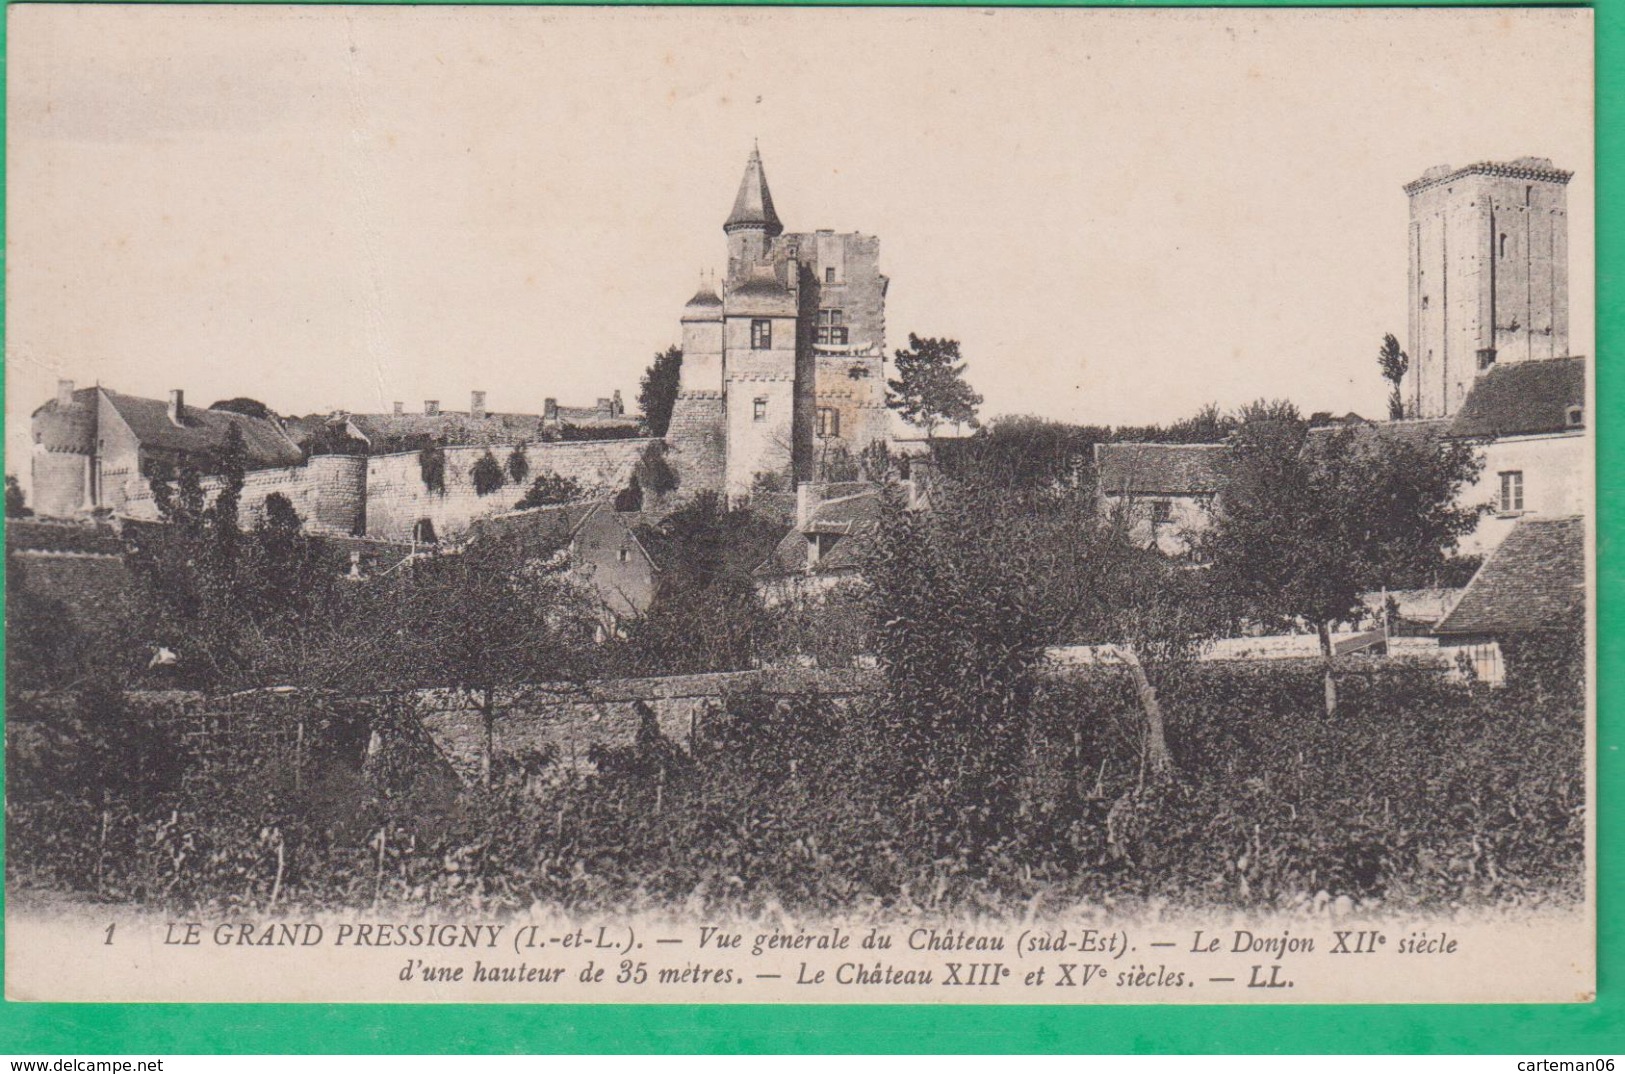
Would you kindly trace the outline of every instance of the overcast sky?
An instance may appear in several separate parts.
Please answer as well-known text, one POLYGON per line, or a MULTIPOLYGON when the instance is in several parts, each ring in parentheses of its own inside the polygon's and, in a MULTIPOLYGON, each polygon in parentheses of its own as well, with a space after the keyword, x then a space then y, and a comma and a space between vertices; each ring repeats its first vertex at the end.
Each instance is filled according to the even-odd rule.
POLYGON ((287 414, 438 399, 452 409, 483 388, 493 409, 538 411, 547 395, 575 403, 620 389, 631 399, 651 354, 678 340, 678 314, 704 271, 724 264, 723 222, 754 138, 786 228, 854 230, 880 235, 892 349, 913 332, 959 338, 988 416, 1018 412, 1106 424, 1174 420, 1212 399, 1230 407, 1257 396, 1290 397, 1304 409, 1383 413, 1375 351, 1385 330, 1405 337, 1406 183, 1432 165, 1539 155, 1577 173, 1569 188, 1572 350, 1593 348, 1592 46, 1589 11, 1057 11, 167 7, 24 5, 9 8, 7 470, 26 472, 27 417, 63 377, 154 397, 180 386, 195 403, 248 394, 287 414))

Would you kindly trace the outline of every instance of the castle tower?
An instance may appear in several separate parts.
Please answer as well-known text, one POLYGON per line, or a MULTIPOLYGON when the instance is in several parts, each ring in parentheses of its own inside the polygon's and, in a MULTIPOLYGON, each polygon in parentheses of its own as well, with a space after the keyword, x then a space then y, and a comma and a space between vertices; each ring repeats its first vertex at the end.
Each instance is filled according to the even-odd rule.
POLYGON ((1450 416, 1459 408, 1477 376, 1497 364, 1566 356, 1568 349, 1568 305, 1566 187, 1572 173, 1555 168, 1549 159, 1525 157, 1506 163, 1483 162, 1456 169, 1439 165, 1404 187, 1410 205, 1408 353, 1412 362, 1403 387, 1407 416, 1429 418, 1450 416))
POLYGON ((847 459, 846 468, 871 441, 886 437, 884 362, 884 299, 888 281, 878 270, 878 240, 871 236, 825 232, 787 234, 777 214, 759 152, 752 150, 724 228, 729 262, 720 297, 707 287, 689 301, 682 316, 684 356, 679 393, 667 439, 684 484, 691 490, 714 488, 737 502, 765 488, 792 489, 797 483, 824 478, 832 460, 847 459))
POLYGON ((768 255, 772 241, 783 233, 783 227, 776 213, 758 149, 753 146, 732 210, 723 227, 727 236, 729 256, 728 278, 732 280, 751 266, 764 260, 768 255))

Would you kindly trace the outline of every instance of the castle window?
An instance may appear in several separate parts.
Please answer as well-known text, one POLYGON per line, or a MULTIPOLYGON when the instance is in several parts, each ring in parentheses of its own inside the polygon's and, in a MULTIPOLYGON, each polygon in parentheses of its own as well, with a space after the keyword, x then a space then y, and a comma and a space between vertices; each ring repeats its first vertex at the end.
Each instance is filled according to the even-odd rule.
POLYGON ((848 341, 848 330, 844 323, 844 312, 840 309, 823 309, 818 311, 818 318, 815 342, 821 344, 845 345, 848 341))
POLYGON ((1171 523, 1173 519, 1171 501, 1158 499, 1151 503, 1151 517, 1153 524, 1164 524, 1171 523))
POLYGON ((1499 257, 1505 258, 1507 251, 1507 237, 1506 233, 1501 233, 1499 237, 1499 257))
POLYGON ((771 349, 771 321, 764 319, 756 319, 751 321, 751 348, 757 350, 764 350, 771 349))
POLYGON ((1582 427, 1584 424, 1584 411, 1582 406, 1569 406, 1566 411, 1566 422, 1569 427, 1582 427))
POLYGON ((1498 506, 1499 513, 1504 515, 1520 513, 1524 510, 1524 498, 1523 475, 1521 471, 1504 471, 1499 473, 1500 491, 1498 506))
POLYGON ((824 282, 827 284, 835 284, 835 268, 832 266, 826 266, 824 272, 824 282))
POLYGON ((630 550, 624 547, 619 550, 619 562, 624 563, 628 563, 630 560, 630 550))
POLYGON ((766 420, 767 416, 767 399, 764 397, 756 397, 753 403, 753 417, 754 421, 761 422, 766 420))
POLYGON ((1423 295, 1421 301, 1421 308, 1425 310, 1429 308, 1430 302, 1429 296, 1423 295))
POLYGON ((822 438, 838 437, 840 433, 839 426, 839 412, 833 407, 820 407, 817 411, 817 435, 822 438))

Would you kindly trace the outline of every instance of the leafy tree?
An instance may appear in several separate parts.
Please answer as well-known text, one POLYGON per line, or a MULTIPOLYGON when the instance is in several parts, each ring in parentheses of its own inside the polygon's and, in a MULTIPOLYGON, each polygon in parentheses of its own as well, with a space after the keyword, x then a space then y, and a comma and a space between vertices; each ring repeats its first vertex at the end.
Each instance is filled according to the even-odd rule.
POLYGON ((650 436, 661 437, 666 436, 680 384, 680 372, 683 359, 683 351, 674 345, 656 355, 642 377, 638 398, 650 436))
POLYGON ((888 405, 899 412, 909 423, 925 430, 928 440, 932 438, 935 428, 944 422, 975 426, 982 397, 971 389, 964 377, 966 363, 961 360, 959 344, 956 340, 919 337, 910 333, 909 348, 895 352, 897 379, 888 379, 888 405))
POLYGON ((33 516, 33 511, 26 506, 26 498, 18 478, 14 475, 8 474, 5 478, 5 518, 24 518, 33 516))
POLYGON ((506 479, 504 468, 491 451, 487 450, 475 463, 471 469, 470 474, 476 493, 482 497, 495 492, 504 486, 506 479))
POLYGON ((536 477, 524 495, 515 505, 515 510, 523 510, 545 506, 575 502, 581 499, 584 493, 578 482, 571 478, 543 472, 536 477))
POLYGON ((463 547, 458 554, 433 557, 392 574, 370 588, 368 601, 378 614, 372 636, 381 640, 373 671, 388 688, 440 686, 454 688, 470 700, 480 715, 483 738, 481 781, 490 784, 496 726, 511 706, 522 703, 524 690, 532 684, 583 680, 594 670, 596 619, 591 602, 570 583, 563 557, 539 555, 513 535, 488 535, 463 547))
POLYGON ((1391 333, 1385 335, 1378 356, 1379 365, 1383 378, 1392 384, 1388 402, 1389 418, 1393 420, 1399 420, 1405 417, 1401 383, 1409 368, 1409 356, 1402 350, 1396 337, 1391 333))
POLYGON ((525 450, 526 445, 522 443, 514 446, 506 461, 505 468, 509 479, 516 484, 523 484, 530 472, 529 461, 525 450))
POLYGON ((1404 587, 1443 568, 1459 539, 1475 527, 1480 509, 1457 506, 1460 490, 1475 480, 1480 464, 1471 448, 1421 431, 1405 436, 1382 435, 1380 428, 1339 428, 1312 435, 1290 405, 1253 404, 1232 440, 1231 473, 1215 526, 1199 547, 1212 565, 1213 582, 1236 616, 1288 630, 1300 621, 1312 625, 1321 642, 1327 713, 1336 712, 1337 694, 1333 670, 1332 627, 1359 615, 1362 594, 1383 586, 1404 587))
POLYGON ((661 569, 660 584, 648 612, 624 625, 624 635, 612 642, 610 657, 619 673, 631 675, 678 674, 751 668, 758 654, 762 611, 752 573, 767 557, 787 530, 746 508, 730 508, 715 492, 705 491, 657 524, 638 527, 638 537, 661 569))
POLYGON ((237 397, 212 403, 209 410, 227 412, 265 420, 275 420, 275 413, 260 401, 246 397, 237 397))

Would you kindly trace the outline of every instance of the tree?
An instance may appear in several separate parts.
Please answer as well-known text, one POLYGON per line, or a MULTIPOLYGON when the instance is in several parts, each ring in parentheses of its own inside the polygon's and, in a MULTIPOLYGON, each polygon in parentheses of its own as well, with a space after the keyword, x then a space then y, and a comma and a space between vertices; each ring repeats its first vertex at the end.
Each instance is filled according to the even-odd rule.
MULTIPOLYGON (((378 612, 374 636, 385 640, 374 670, 389 687, 450 687, 470 699, 480 715, 483 739, 481 778, 489 787, 498 722, 532 684, 582 681, 594 670, 596 618, 592 602, 569 582, 565 557, 540 555, 516 536, 492 534, 469 543, 455 554, 435 556, 389 576, 370 588, 369 603, 378 612)), ((557 550, 562 550, 568 539, 561 536, 557 550)))
POLYGON ((667 433, 679 388, 683 353, 679 347, 671 346, 656 355, 642 377, 638 398, 650 436, 663 437, 667 433))
POLYGON ((5 501, 4 512, 6 518, 24 518, 33 516, 33 511, 26 506, 26 497, 18 479, 15 475, 9 474, 5 478, 5 501))
POLYGON ((1288 629, 1303 621, 1313 626, 1321 642, 1327 715, 1337 710, 1332 627, 1360 615, 1362 595, 1380 587, 1412 584, 1443 566, 1460 538, 1475 527, 1480 509, 1458 506, 1459 493, 1476 478, 1480 464, 1471 448, 1420 429, 1386 436, 1380 427, 1341 427, 1312 434, 1289 404, 1253 404, 1233 438, 1230 474, 1214 527, 1199 544, 1199 551, 1212 565, 1212 583, 1237 618, 1288 629))
POLYGON ((515 505, 515 510, 524 510, 540 507, 574 502, 582 498, 584 492, 578 482, 571 478, 548 473, 543 473, 538 475, 524 495, 515 505))
POLYGON ((751 668, 757 655, 762 612, 752 573, 766 558, 787 530, 746 508, 730 508, 715 492, 705 491, 655 525, 639 526, 637 536, 662 571, 654 601, 643 615, 624 624, 624 635, 613 641, 610 657, 620 675, 681 674, 751 668))
POLYGON ((932 438, 936 427, 945 422, 976 427, 977 409, 983 401, 981 396, 972 390, 964 377, 966 363, 961 360, 959 344, 956 340, 919 337, 910 333, 908 349, 895 351, 897 378, 888 380, 888 405, 899 412, 905 420, 926 432, 928 440, 932 438))
POLYGON ((1392 385, 1388 401, 1389 419, 1399 420, 1405 417, 1402 389, 1403 379, 1408 370, 1409 362, 1408 355, 1401 350, 1397 339, 1392 333, 1386 334, 1379 350, 1378 359, 1382 377, 1392 385))
POLYGON ((237 397, 216 402, 209 406, 209 410, 233 413, 244 416, 266 420, 275 420, 275 413, 262 402, 248 397, 237 397))
POLYGON ((476 493, 482 497, 495 492, 506 484, 506 476, 502 465, 489 449, 475 462, 470 474, 476 493))

